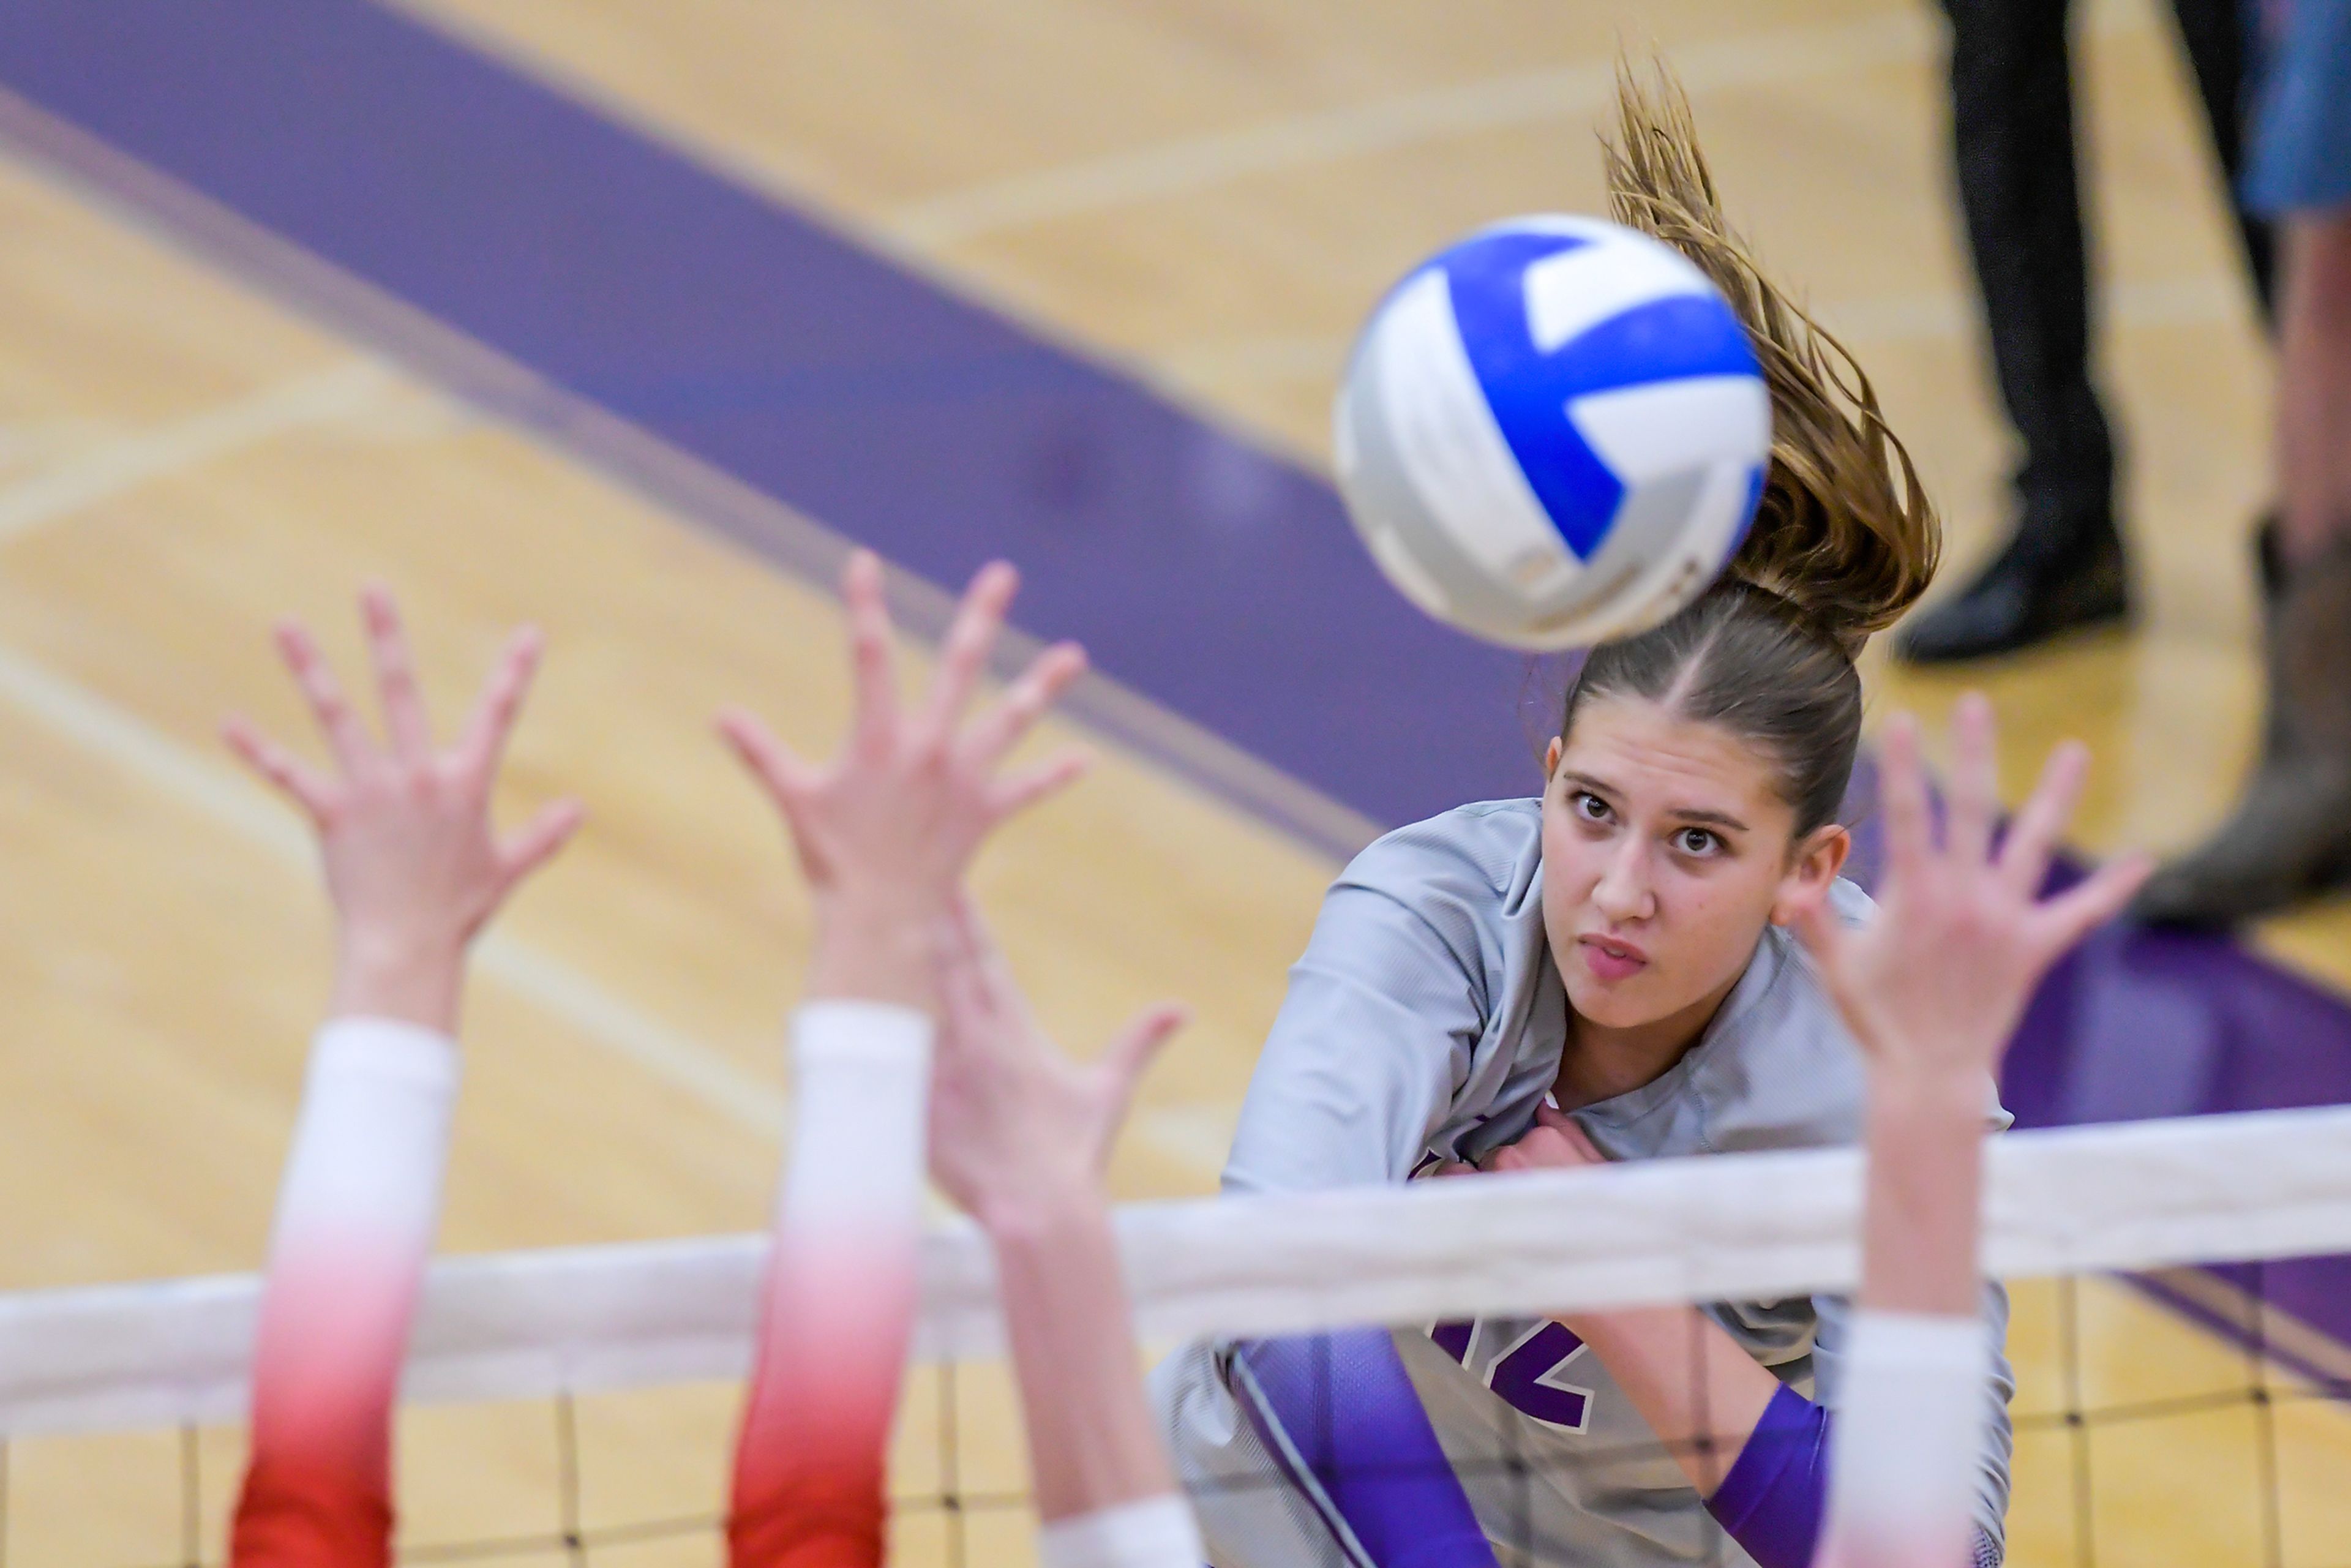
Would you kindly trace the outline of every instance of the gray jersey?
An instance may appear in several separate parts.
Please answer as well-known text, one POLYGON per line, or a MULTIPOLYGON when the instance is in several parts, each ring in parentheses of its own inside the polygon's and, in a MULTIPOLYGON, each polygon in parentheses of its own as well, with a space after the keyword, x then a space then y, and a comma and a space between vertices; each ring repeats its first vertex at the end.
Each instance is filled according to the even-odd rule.
MULTIPOLYGON (((1257 1067, 1224 1178, 1230 1192, 1290 1191, 1405 1179, 1432 1158, 1472 1161, 1521 1135, 1559 1071, 1568 1004, 1548 946, 1541 900, 1539 800, 1476 803, 1389 834, 1360 854, 1332 888, 1257 1067)), ((1505 1561, 1629 1568, 1750 1560, 1711 1524, 1696 1492, 1593 1355, 1555 1324, 1492 1321, 1395 1334, 1411 1380, 1487 1533, 1505 1561), (1513 1452, 1527 1460, 1524 1478, 1495 1459, 1513 1452)), ((1860 1057, 1795 939, 1773 926, 1703 1037, 1656 1082, 1573 1113, 1599 1150, 1613 1160, 1849 1144, 1859 1139, 1864 1086, 1860 1057)), ((1154 1387, 1217 1568, 1303 1568, 1334 1560, 1330 1528, 1276 1479, 1281 1472, 1234 1404, 1223 1347, 1200 1343, 1179 1353, 1155 1374, 1154 1387)), ((1719 1323, 1786 1384, 1834 1408, 1846 1301, 1825 1296, 1709 1308, 1719 1323)), ((2001 1357, 1985 1391, 1990 1432, 1979 1484, 1978 1521, 1999 1542, 2008 1488, 2010 1373, 2001 1357)), ((1871 904, 1856 886, 1838 883, 1834 907, 1849 921, 1866 919, 1871 904)), ((2004 1335, 2005 1297, 1995 1285, 1986 1292, 1987 1333, 2004 1335)))

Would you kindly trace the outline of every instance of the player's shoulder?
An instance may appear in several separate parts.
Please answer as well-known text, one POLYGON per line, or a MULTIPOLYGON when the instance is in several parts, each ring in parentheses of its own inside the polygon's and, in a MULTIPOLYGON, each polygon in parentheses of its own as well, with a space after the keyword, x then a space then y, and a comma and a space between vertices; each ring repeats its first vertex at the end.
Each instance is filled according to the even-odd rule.
POLYGON ((1827 898, 1830 912, 1848 927, 1859 927, 1869 924, 1876 916, 1877 907, 1869 894, 1855 882, 1841 877, 1833 882, 1827 898))
POLYGON ((1514 957, 1541 945, 1541 801, 1524 800, 1476 802, 1393 831, 1360 852, 1332 886, 1317 936, 1349 949, 1365 946, 1369 931, 1378 929, 1417 947, 1435 941, 1461 967, 1490 977, 1514 967, 1514 957))
POLYGON ((1341 884, 1359 886, 1411 901, 1415 896, 1481 893, 1505 900, 1526 892, 1540 867, 1541 802, 1534 798, 1473 802, 1390 831, 1359 852, 1342 875, 1341 884))

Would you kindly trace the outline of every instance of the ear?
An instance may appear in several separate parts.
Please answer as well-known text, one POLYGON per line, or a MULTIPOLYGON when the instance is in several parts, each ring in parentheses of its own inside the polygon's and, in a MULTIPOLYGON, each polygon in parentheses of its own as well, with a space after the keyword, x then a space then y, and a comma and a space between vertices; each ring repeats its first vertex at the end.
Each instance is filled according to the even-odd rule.
POLYGON ((1545 754, 1543 771, 1547 782, 1555 773, 1563 751, 1563 738, 1555 735, 1550 741, 1545 754))
POLYGON ((1770 917, 1774 925, 1788 925, 1808 909, 1821 906, 1849 857, 1852 845, 1851 834, 1843 825, 1830 824, 1816 830, 1792 847, 1788 866, 1782 879, 1770 917))

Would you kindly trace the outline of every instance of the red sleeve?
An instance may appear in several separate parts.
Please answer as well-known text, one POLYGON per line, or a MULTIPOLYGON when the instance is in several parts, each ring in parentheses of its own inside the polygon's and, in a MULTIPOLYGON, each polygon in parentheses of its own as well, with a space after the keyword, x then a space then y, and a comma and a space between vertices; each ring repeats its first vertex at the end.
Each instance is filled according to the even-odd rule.
POLYGON ((735 1568, 878 1568, 883 1556, 885 1508, 878 1467, 804 1465, 747 1488, 738 1486, 737 1511, 728 1521, 728 1562, 735 1568))
POLYGON ((783 1233, 770 1262, 755 1371, 736 1457, 728 1531, 730 1568, 880 1568, 884 1548, 886 1448, 899 1388, 914 1294, 911 1271, 876 1270, 877 1259, 844 1238, 813 1237, 801 1228, 783 1233))
POLYGON ((320 1031, 283 1181, 255 1343, 249 1466, 230 1536, 233 1568, 382 1568, 391 1562, 391 1430, 401 1371, 439 1211, 439 1188, 458 1075, 454 1043, 429 1031, 383 1020, 340 1019, 320 1031))
POLYGON ((915 1314, 930 1021, 918 1012, 866 1003, 836 1001, 805 1007, 794 1019, 795 1118, 789 1165, 780 1185, 755 1352, 755 1365, 735 1461, 728 1534, 731 1568, 879 1568, 884 1550, 886 1449, 915 1314))
POLYGON ((341 1466, 258 1457, 246 1474, 231 1533, 231 1562, 238 1568, 389 1568, 393 1514, 390 1500, 383 1491, 341 1466))

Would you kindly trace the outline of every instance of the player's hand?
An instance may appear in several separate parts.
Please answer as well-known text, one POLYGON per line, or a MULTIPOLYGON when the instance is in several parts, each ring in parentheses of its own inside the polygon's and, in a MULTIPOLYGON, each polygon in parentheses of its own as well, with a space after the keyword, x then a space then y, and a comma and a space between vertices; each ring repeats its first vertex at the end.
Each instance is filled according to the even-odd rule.
POLYGON ((1490 1152, 1479 1165, 1479 1169, 1489 1172, 1576 1168, 1607 1163, 1580 1125, 1547 1100, 1537 1107, 1534 1124, 1515 1142, 1490 1152))
POLYGON ((1099 1206, 1109 1154, 1138 1083, 1153 1059, 1186 1016, 1179 1007, 1161 1005, 1144 1011, 1091 1062, 1071 1061, 1045 1037, 975 910, 959 898, 944 927, 936 962, 942 1023, 934 1057, 929 1158, 935 1181, 990 1231, 1044 1221, 1073 1202, 1099 1206))
POLYGON ((965 712, 987 663, 1019 580, 1011 566, 994 562, 976 575, 943 643, 931 691, 919 705, 903 706, 896 693, 881 563, 871 552, 859 551, 842 576, 854 678, 854 719, 847 746, 831 762, 817 767, 799 758, 749 712, 733 708, 720 716, 720 729, 781 812, 817 902, 820 936, 810 991, 919 1003, 928 999, 927 942, 985 838, 1003 821, 1075 779, 1087 764, 1082 754, 1066 753, 1028 768, 1007 770, 1006 758, 1085 666, 1082 650, 1067 643, 1046 650, 996 700, 967 719, 965 712))
POLYGON ((528 627, 513 634, 455 747, 437 753, 395 604, 387 590, 371 585, 360 601, 386 732, 381 742, 352 707, 306 627, 289 619, 277 627, 277 643, 327 742, 333 766, 318 769, 239 715, 226 720, 222 733, 234 752, 306 811, 319 837, 327 885, 339 918, 336 1013, 397 1017, 453 1034, 465 948, 516 886, 553 855, 578 827, 583 813, 570 800, 551 803, 512 835, 499 836, 490 822, 490 800, 503 750, 540 654, 539 634, 528 627))
POLYGON ((1876 918, 1859 929, 1846 927, 1822 904, 1806 910, 1796 922, 1845 1021, 1868 1057, 1874 1083, 1893 1076, 1981 1098, 1983 1079, 1997 1067, 2036 985, 2054 961, 2095 926, 2117 915, 2152 869, 2148 858, 2137 854, 2112 862, 2053 899, 2039 893, 2086 772, 2087 752, 2075 742, 2059 747, 1995 852, 1996 797, 1993 721, 1988 700, 1970 693, 1959 705, 1952 726, 1955 758, 1944 833, 1936 841, 1915 723, 1905 714, 1889 724, 1881 758, 1888 863, 1876 918))

